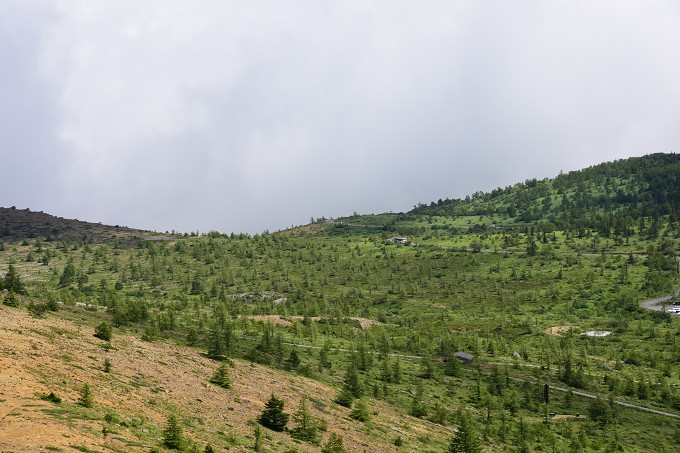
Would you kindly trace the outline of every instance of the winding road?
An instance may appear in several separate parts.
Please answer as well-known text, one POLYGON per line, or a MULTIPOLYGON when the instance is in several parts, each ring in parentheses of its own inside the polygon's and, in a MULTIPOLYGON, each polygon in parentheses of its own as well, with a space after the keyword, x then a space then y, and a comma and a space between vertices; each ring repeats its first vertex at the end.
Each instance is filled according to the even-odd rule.
POLYGON ((671 294, 653 299, 648 300, 641 303, 640 306, 647 309, 658 311, 665 311, 665 305, 662 303, 674 298, 680 296, 680 284, 671 294))

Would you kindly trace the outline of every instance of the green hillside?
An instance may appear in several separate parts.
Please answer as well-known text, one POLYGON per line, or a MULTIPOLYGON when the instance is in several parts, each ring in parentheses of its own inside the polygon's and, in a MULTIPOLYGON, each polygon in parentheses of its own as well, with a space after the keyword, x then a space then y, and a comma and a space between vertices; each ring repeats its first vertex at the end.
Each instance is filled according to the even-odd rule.
MULTIPOLYGON (((672 222, 678 221, 680 209, 680 154, 654 154, 615 161, 560 175, 551 179, 533 179, 486 193, 477 191, 464 199, 445 199, 419 205, 405 214, 373 216, 356 216, 340 219, 346 223, 376 226, 388 231, 418 233, 426 230, 454 232, 468 232, 473 228, 479 230, 494 225, 499 227, 534 226, 541 230, 560 230, 581 233, 587 228, 606 238, 623 238, 632 236, 634 228, 640 226, 640 219, 655 219, 667 215, 672 222)), ((648 225, 643 224, 643 233, 653 234, 658 226, 652 222, 648 225)))
MULTIPOLYGON (((454 429, 469 430, 485 451, 674 451, 680 439, 680 376, 680 319, 670 313, 642 308, 640 302, 672 292, 680 281, 677 256, 680 251, 680 157, 657 154, 603 164, 550 179, 528 181, 461 200, 441 200, 401 214, 357 215, 265 235, 154 235, 134 230, 119 236, 102 231, 103 236, 43 235, 8 236, 0 246, 0 273, 4 273, 5 303, 29 310, 36 318, 85 315, 81 321, 92 328, 105 320, 113 326, 113 335, 128 333, 150 342, 174 342, 194 347, 217 362, 237 358, 307 377, 331 388, 351 427, 345 436, 360 432, 374 439, 363 449, 443 452, 460 440, 454 429), (436 429, 426 434, 404 424, 389 430, 377 408, 386 406, 396 413, 426 421, 436 429), (610 336, 592 338, 581 333, 608 330, 610 336), (543 400, 545 383, 551 385, 548 404, 543 400), (393 242, 396 236, 408 238, 407 245, 393 242), (659 410, 665 414, 647 412, 639 407, 659 410)), ((328 435, 320 445, 297 438, 297 451, 320 451, 328 435)), ((249 445, 250 432, 234 433, 241 445, 249 445)))

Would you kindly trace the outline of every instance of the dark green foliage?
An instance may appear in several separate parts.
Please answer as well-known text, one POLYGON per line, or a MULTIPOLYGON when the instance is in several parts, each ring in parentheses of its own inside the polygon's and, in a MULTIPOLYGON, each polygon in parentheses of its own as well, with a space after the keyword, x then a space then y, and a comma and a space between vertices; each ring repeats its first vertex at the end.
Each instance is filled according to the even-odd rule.
POLYGON ((331 369, 332 365, 330 358, 330 346, 328 342, 325 342, 323 346, 319 351, 319 367, 322 368, 331 369))
POLYGON ((107 357, 104 362, 103 369, 103 370, 105 373, 109 373, 111 370, 112 366, 110 361, 107 357))
POLYGON ((0 289, 5 289, 16 294, 24 295, 28 294, 26 288, 23 282, 17 272, 14 264, 10 262, 7 273, 5 274, 4 278, 0 279, 0 289))
POLYGON ((40 399, 47 401, 57 404, 61 403, 62 399, 53 392, 48 393, 50 394, 45 394, 40 396, 40 399))
POLYGON ((353 394, 349 390, 342 388, 334 400, 338 404, 345 407, 350 408, 355 398, 353 394))
POLYGON ((20 306, 20 302, 17 296, 14 292, 15 291, 9 291, 7 295, 5 295, 3 300, 3 304, 12 307, 18 307, 20 306))
POLYGON ((75 267, 72 261, 73 260, 69 260, 66 265, 60 277, 59 282, 59 286, 64 287, 72 285, 75 281, 76 273, 75 267))
POLYGON ((284 402, 276 397, 273 393, 265 405, 265 407, 258 420, 260 424, 274 431, 283 431, 287 424, 290 415, 284 412, 284 402))
POLYGON ((262 441, 263 435, 262 430, 259 424, 254 425, 254 443, 253 448, 255 452, 261 452, 262 450, 262 441))
POLYGON ((297 369, 300 365, 301 361, 298 353, 296 349, 292 349, 290 353, 289 357, 286 362, 287 367, 294 369, 297 369))
POLYGON ((162 435, 162 445, 168 449, 182 450, 184 446, 184 439, 182 426, 179 422, 177 417, 174 413, 168 416, 162 435))
POLYGON ((588 407, 588 415, 590 419, 598 423, 603 426, 611 422, 613 418, 612 410, 606 400, 596 398, 591 401, 588 407))
POLYGON ((319 442, 319 433, 318 422, 313 418, 309 409, 306 396, 301 396, 300 405, 292 417, 294 425, 293 429, 291 429, 291 436, 297 439, 316 444, 319 442))
POLYGON ((357 398, 361 398, 364 394, 363 386, 360 381, 358 373, 353 361, 352 361, 345 374, 342 388, 335 401, 339 404, 348 407, 350 406, 352 401, 357 398))
POLYGON ((342 453, 346 452, 342 436, 341 436, 334 432, 331 432, 328 441, 324 445, 321 451, 323 453, 342 453))
POLYGON ((353 361, 345 373, 345 377, 342 382, 342 388, 350 394, 355 398, 361 398, 364 394, 364 387, 359 379, 359 375, 353 361))
POLYGON ((363 422, 370 420, 370 413, 367 403, 362 399, 356 400, 353 410, 349 413, 350 418, 363 422))
POLYGON ((94 400, 91 388, 90 388, 89 384, 85 383, 81 389, 79 398, 78 403, 80 405, 87 408, 91 408, 94 404, 94 400))
POLYGON ((415 417, 422 417, 426 416, 428 412, 427 407, 423 400, 424 398, 424 387, 422 381, 418 380, 416 386, 416 388, 411 401, 411 405, 409 413, 415 417))
POLYGON ((450 453, 478 453, 482 451, 480 441, 471 418, 469 414, 466 412, 459 416, 458 427, 457 431, 451 440, 447 452, 450 453))
POLYGON ((213 375, 210 380, 210 382, 221 387, 226 388, 230 388, 232 382, 229 374, 228 367, 226 363, 221 363, 215 371, 213 375))
POLYGON ((112 337, 112 327, 107 321, 103 321, 95 327, 95 332, 94 336, 102 340, 106 341, 110 341, 112 337))

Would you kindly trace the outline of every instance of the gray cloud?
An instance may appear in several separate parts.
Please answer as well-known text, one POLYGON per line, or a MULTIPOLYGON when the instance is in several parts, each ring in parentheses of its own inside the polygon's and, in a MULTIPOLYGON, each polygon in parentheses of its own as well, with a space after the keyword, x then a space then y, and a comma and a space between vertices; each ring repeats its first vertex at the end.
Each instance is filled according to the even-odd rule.
POLYGON ((0 181, 0 203, 43 210, 63 216, 161 230, 258 232, 304 223, 312 216, 407 210, 416 203, 467 194, 618 158, 677 149, 680 112, 680 13, 676 2, 576 2, 266 2, 187 1, 101 2, 75 1, 56 3, 5 2, 0 9, 0 56, 6 67, 0 74, 3 168, 10 169, 0 181))

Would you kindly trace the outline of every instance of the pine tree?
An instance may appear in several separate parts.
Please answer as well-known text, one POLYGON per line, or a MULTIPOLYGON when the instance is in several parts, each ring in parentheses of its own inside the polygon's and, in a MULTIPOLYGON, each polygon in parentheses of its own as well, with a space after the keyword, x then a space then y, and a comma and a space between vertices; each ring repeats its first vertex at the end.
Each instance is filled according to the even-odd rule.
POLYGON ((300 405, 292 417, 295 424, 295 426, 291 431, 291 436, 297 439, 313 443, 318 443, 318 427, 309 410, 306 397, 302 396, 300 400, 300 405))
POLYGON ((345 453, 346 451, 344 447, 343 440, 342 436, 339 435, 334 432, 332 432, 327 442, 324 446, 321 451, 323 453, 345 453))
POLYGON ((231 388, 231 379, 229 375, 227 364, 223 363, 215 370, 210 382, 224 388, 231 388))
POLYGON ((253 448, 255 452, 261 452, 262 450, 262 431, 260 425, 255 425, 254 430, 254 444, 253 448))
POLYGON ((14 265, 14 264, 10 262, 7 273, 6 273, 4 278, 0 282, 0 289, 6 289, 11 292, 22 295, 26 295, 27 293, 25 286, 18 274, 14 265))
POLYGON ((417 383, 415 392, 412 400, 410 412, 411 415, 418 418, 423 417, 427 415, 427 408, 423 402, 424 394, 424 387, 420 379, 417 383))
POLYGON ((364 394, 364 390, 362 385, 359 379, 358 373, 354 364, 352 363, 348 369, 345 375, 343 383, 343 387, 356 398, 361 398, 364 394))
POLYGON ((402 372, 400 363, 399 358, 397 358, 393 366, 393 381, 398 384, 401 382, 402 376, 402 372))
POLYGON ((481 443, 474 430, 472 421, 468 413, 464 413, 459 418, 459 424, 457 432, 452 438, 447 451, 449 453, 481 453, 481 443))
POLYGON ((284 401, 277 398, 272 394, 259 418, 259 423, 268 428, 275 431, 283 431, 285 428, 289 418, 289 415, 283 411, 284 405, 284 401))
POLYGON ((76 273, 74 263, 70 258, 64 269, 60 277, 59 284, 60 287, 70 286, 75 280, 76 273))
POLYGON ((208 351, 208 357, 214 360, 222 360, 225 354, 225 350, 223 340, 223 336, 221 330, 216 326, 212 331, 210 337, 208 351))
POLYGON ((94 404, 93 395, 89 384, 85 383, 81 390, 79 399, 78 404, 84 407, 91 408, 94 404))
POLYGON ((328 342, 325 342, 323 346, 319 352, 319 372, 323 368, 331 369, 332 363, 329 358, 330 352, 330 346, 328 342))
POLYGON ((350 413, 350 418, 363 422, 370 420, 370 412, 368 406, 364 400, 361 399, 356 402, 354 409, 350 413))
POLYGON ((175 414, 171 414, 168 418, 163 433, 162 445, 167 448, 179 450, 183 449, 184 440, 182 428, 175 414))
POLYGON ((297 369, 300 365, 301 361, 298 354, 297 350, 293 349, 290 353, 289 357, 287 360, 287 366, 293 369, 297 369))
POLYGON ((10 290, 6 296, 4 297, 3 304, 12 307, 18 307, 20 306, 20 302, 14 291, 10 290))

